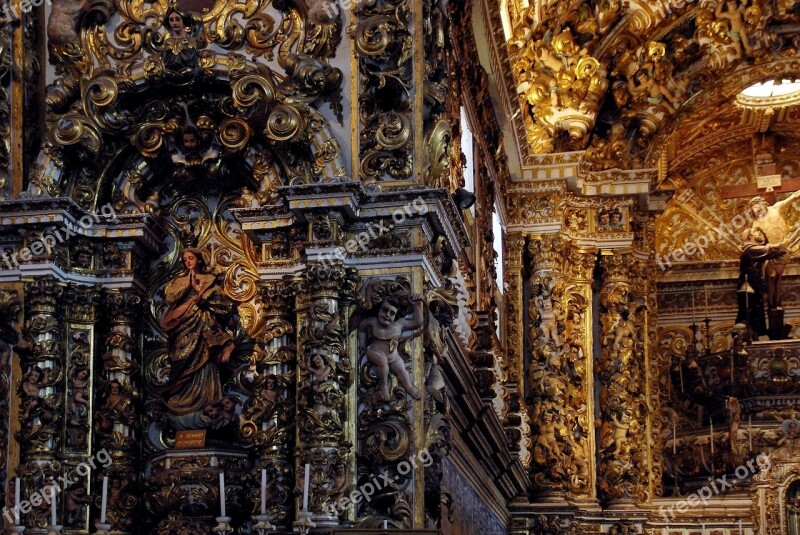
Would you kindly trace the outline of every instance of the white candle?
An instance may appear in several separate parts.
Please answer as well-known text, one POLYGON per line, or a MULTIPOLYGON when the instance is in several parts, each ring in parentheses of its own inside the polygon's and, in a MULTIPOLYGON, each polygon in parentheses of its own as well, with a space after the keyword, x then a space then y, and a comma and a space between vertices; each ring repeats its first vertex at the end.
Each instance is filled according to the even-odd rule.
MULTIPOLYGON (((696 324, 695 309, 695 299, 694 294, 693 292, 691 296, 692 304, 692 324, 694 325, 696 324)), ((693 343, 697 341, 693 340, 693 343)))
POLYGON ((100 523, 105 525, 106 521, 107 503, 108 479, 108 475, 103 477, 102 487, 101 512, 100 523))
POLYGON ((681 393, 685 393, 682 366, 682 362, 680 362, 679 365, 679 372, 681 389, 681 393))
POLYGON ((21 491, 21 480, 17 476, 15 483, 15 501, 14 516, 16 525, 20 525, 20 513, 21 491))
POLYGON ((385 518, 383 521, 383 529, 386 530, 388 529, 388 522, 385 518))
POLYGON ((742 520, 739 520, 739 535, 743 535, 743 533, 742 520))
POLYGON ((308 511, 308 502, 310 482, 310 463, 305 463, 304 478, 303 503, 303 511, 308 511))
POLYGON ((221 517, 226 517, 225 489, 224 473, 220 471, 219 478, 220 505, 221 513, 221 517))
POLYGON ((261 515, 266 515, 266 492, 267 474, 265 469, 262 469, 261 474, 261 515))
POLYGON ((677 441, 676 427, 676 423, 674 419, 673 420, 673 455, 677 454, 676 453, 677 441))
POLYGON ((55 485, 50 486, 51 504, 51 526, 57 526, 57 507, 56 500, 57 502, 56 493, 56 489, 55 485))
POLYGON ((711 454, 713 457, 714 453, 714 435, 713 424, 713 420, 710 420, 710 444, 711 454))

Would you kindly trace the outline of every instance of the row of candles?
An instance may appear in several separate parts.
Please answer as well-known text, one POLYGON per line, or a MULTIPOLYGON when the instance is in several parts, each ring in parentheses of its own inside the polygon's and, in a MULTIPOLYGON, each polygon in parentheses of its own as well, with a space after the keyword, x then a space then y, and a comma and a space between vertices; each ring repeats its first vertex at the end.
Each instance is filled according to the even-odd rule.
MULTIPOLYGON (((108 485, 108 476, 103 476, 100 524, 105 524, 107 509, 108 485)), ((15 483, 15 504, 14 515, 15 523, 19 524, 20 520, 21 498, 21 483, 20 478, 16 478, 15 483)), ((267 476, 266 468, 261 470, 261 514, 266 515, 266 498, 267 476)), ((310 482, 310 464, 305 464, 305 472, 303 502, 303 511, 308 511, 308 497, 310 482)), ((221 516, 226 517, 225 484, 224 473, 220 472, 219 477, 220 499, 221 516)), ((57 501, 55 498, 55 485, 53 485, 50 495, 51 515, 51 524, 54 528, 57 524, 57 501)))
MULTIPOLYGON (((21 499, 21 481, 18 476, 15 480, 15 499, 14 516, 15 524, 20 525, 21 499)), ((57 487, 55 483, 50 487, 49 496, 50 494, 51 523, 51 527, 55 528, 58 527, 57 522, 57 506, 56 491, 57 487)), ((101 511, 100 524, 105 524, 106 520, 108 491, 108 476, 104 476, 102 486, 101 511)))
MULTIPOLYGON (((310 463, 305 464, 304 477, 303 498, 302 513, 308 513, 308 503, 310 483, 310 463)), ((267 473, 266 469, 261 469, 261 478, 260 509, 262 517, 266 515, 267 479, 267 473)), ((106 521, 108 490, 108 476, 104 476, 102 486, 101 511, 100 524, 105 525, 106 521)), ((18 526, 20 522, 21 496, 21 483, 20 478, 16 478, 15 483, 15 503, 14 516, 15 522, 18 526)), ((219 477, 219 489, 221 517, 226 517, 225 480, 224 472, 220 472, 219 477)), ((52 485, 50 502, 51 508, 51 527, 57 528, 57 505, 55 495, 56 486, 52 485)), ((383 528, 387 529, 387 522, 385 519, 383 523, 383 528)))
MULTIPOLYGON (((673 455, 676 455, 677 451, 677 429, 676 422, 673 418, 672 426, 673 446, 672 444, 673 455)), ((709 435, 711 455, 714 455, 715 449, 713 420, 710 420, 709 435)), ((748 441, 749 451, 753 450, 752 434, 753 436, 752 427, 752 417, 748 417, 748 441)))
MULTIPOLYGON (((260 507, 261 515, 266 515, 267 477, 267 473, 266 469, 261 469, 261 480, 260 507)), ((308 512, 308 501, 310 482, 310 463, 305 464, 305 471, 303 495, 303 501, 302 512, 308 512)), ((219 477, 219 484, 220 508, 222 517, 227 517, 226 511, 225 488, 225 481, 224 472, 220 472, 219 477)))

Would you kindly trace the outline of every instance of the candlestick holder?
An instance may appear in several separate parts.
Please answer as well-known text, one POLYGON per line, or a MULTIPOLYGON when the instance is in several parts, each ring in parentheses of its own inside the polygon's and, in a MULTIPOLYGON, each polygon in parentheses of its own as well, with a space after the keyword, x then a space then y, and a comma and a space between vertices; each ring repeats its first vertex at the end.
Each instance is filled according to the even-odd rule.
POLYGON ((703 321, 705 324, 705 330, 703 342, 705 355, 707 356, 711 354, 711 340, 710 325, 711 321, 709 317, 706 317, 703 321))
POLYGON ((312 527, 316 527, 316 525, 311 519, 312 513, 309 511, 300 511, 298 520, 293 523, 294 531, 303 535, 307 535, 312 527))
POLYGON ((674 484, 672 496, 674 497, 678 497, 682 496, 681 492, 680 491, 680 487, 678 482, 678 478, 677 471, 674 475, 674 484))
POLYGON ((23 533, 26 529, 24 525, 14 525, 10 527, 10 531, 16 533, 23 533))
POLYGON ((270 519, 268 515, 263 514, 261 515, 257 515, 252 518, 257 522, 251 527, 256 531, 258 535, 268 535, 273 532, 277 530, 276 526, 272 525, 269 521, 270 519))
POLYGON ((107 523, 102 523, 98 520, 95 524, 96 530, 95 534, 102 535, 109 535, 112 525, 107 523))
POLYGON ((229 525, 232 519, 233 518, 225 516, 217 517, 215 518, 218 523, 216 527, 214 527, 212 531, 215 533, 229 533, 233 532, 233 528, 229 525))
POLYGON ((58 535, 62 532, 63 526, 59 525, 50 525, 46 528, 48 529, 47 534, 48 535, 58 535))

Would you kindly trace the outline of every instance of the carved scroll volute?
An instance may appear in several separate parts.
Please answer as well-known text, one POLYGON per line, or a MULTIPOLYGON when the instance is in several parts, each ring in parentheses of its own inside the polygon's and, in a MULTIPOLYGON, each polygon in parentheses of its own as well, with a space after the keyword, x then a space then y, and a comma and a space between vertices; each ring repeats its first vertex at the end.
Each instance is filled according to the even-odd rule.
POLYGON ((381 0, 359 5, 354 11, 356 16, 348 29, 352 38, 358 63, 360 128, 359 135, 360 180, 367 186, 390 180, 407 180, 413 177, 413 129, 412 112, 413 58, 411 28, 412 12, 409 0, 381 0), (392 108, 379 106, 378 102, 392 102, 392 108))
MULTIPOLYGON (((23 342, 17 345, 15 352, 20 356, 22 375, 17 384, 17 392, 20 397, 20 429, 16 437, 20 446, 20 460, 18 474, 22 481, 22 495, 30 495, 55 480, 62 472, 62 465, 57 456, 62 444, 61 431, 63 423, 64 391, 64 371, 63 320, 61 303, 64 287, 52 280, 41 279, 25 284, 25 299, 26 309, 23 342)), ((42 506, 33 508, 27 515, 22 515, 22 524, 31 528, 48 524, 49 508, 42 506)))
MULTIPOLYGON (((129 533, 139 525, 135 516, 139 501, 138 440, 141 435, 139 404, 141 393, 139 380, 141 356, 138 352, 139 344, 136 340, 139 335, 137 324, 141 316, 142 297, 132 291, 108 290, 105 295, 105 309, 107 330, 102 335, 96 369, 98 376, 95 391, 95 416, 94 420, 95 440, 95 451, 106 450, 112 461, 93 475, 94 497, 101 494, 103 477, 107 475, 109 482, 107 513, 107 522, 119 533, 129 533)), ((95 506, 100 506, 99 502, 93 501, 95 506)))
POLYGON ((644 383, 645 375, 642 336, 638 326, 638 315, 643 311, 637 305, 631 290, 633 257, 628 253, 618 253, 602 257, 603 284, 600 296, 600 320, 601 354, 597 372, 602 386, 599 397, 601 426, 599 447, 600 465, 598 473, 598 488, 603 498, 612 503, 625 503, 640 502, 646 498, 647 475, 647 449, 645 432, 647 412, 644 383))
POLYGON ((355 270, 341 265, 325 266, 312 264, 303 275, 298 288, 298 353, 296 413, 297 425, 296 485, 297 511, 301 509, 306 464, 310 470, 309 510, 317 526, 336 526, 339 522, 336 512, 329 506, 347 493, 350 484, 347 469, 352 444, 347 440, 346 425, 349 419, 347 399, 352 370, 352 365, 345 348, 347 322, 343 315, 358 280, 355 270))

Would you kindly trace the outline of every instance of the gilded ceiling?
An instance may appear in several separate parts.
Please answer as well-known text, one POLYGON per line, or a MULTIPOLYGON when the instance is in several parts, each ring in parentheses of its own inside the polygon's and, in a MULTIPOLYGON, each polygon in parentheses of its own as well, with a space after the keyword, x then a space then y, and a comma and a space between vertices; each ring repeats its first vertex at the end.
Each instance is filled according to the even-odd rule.
MULTIPOLYGON (((737 94, 757 82, 800 78, 800 34, 795 30, 800 19, 800 2, 793 0, 669 0, 647 1, 585 0, 545 1, 509 0, 506 36, 496 34, 510 62, 505 78, 506 96, 520 110, 511 119, 523 167, 535 165, 537 154, 578 152, 583 154, 583 171, 654 170, 649 190, 673 193, 658 224, 658 251, 668 251, 744 212, 747 206, 746 198, 726 199, 725 186, 755 182, 755 162, 774 162, 784 177, 797 177, 800 154, 797 141, 800 112, 797 105, 780 108, 744 109, 735 104, 737 94)), ((739 236, 731 232, 692 261, 735 260, 738 256, 739 236)))

